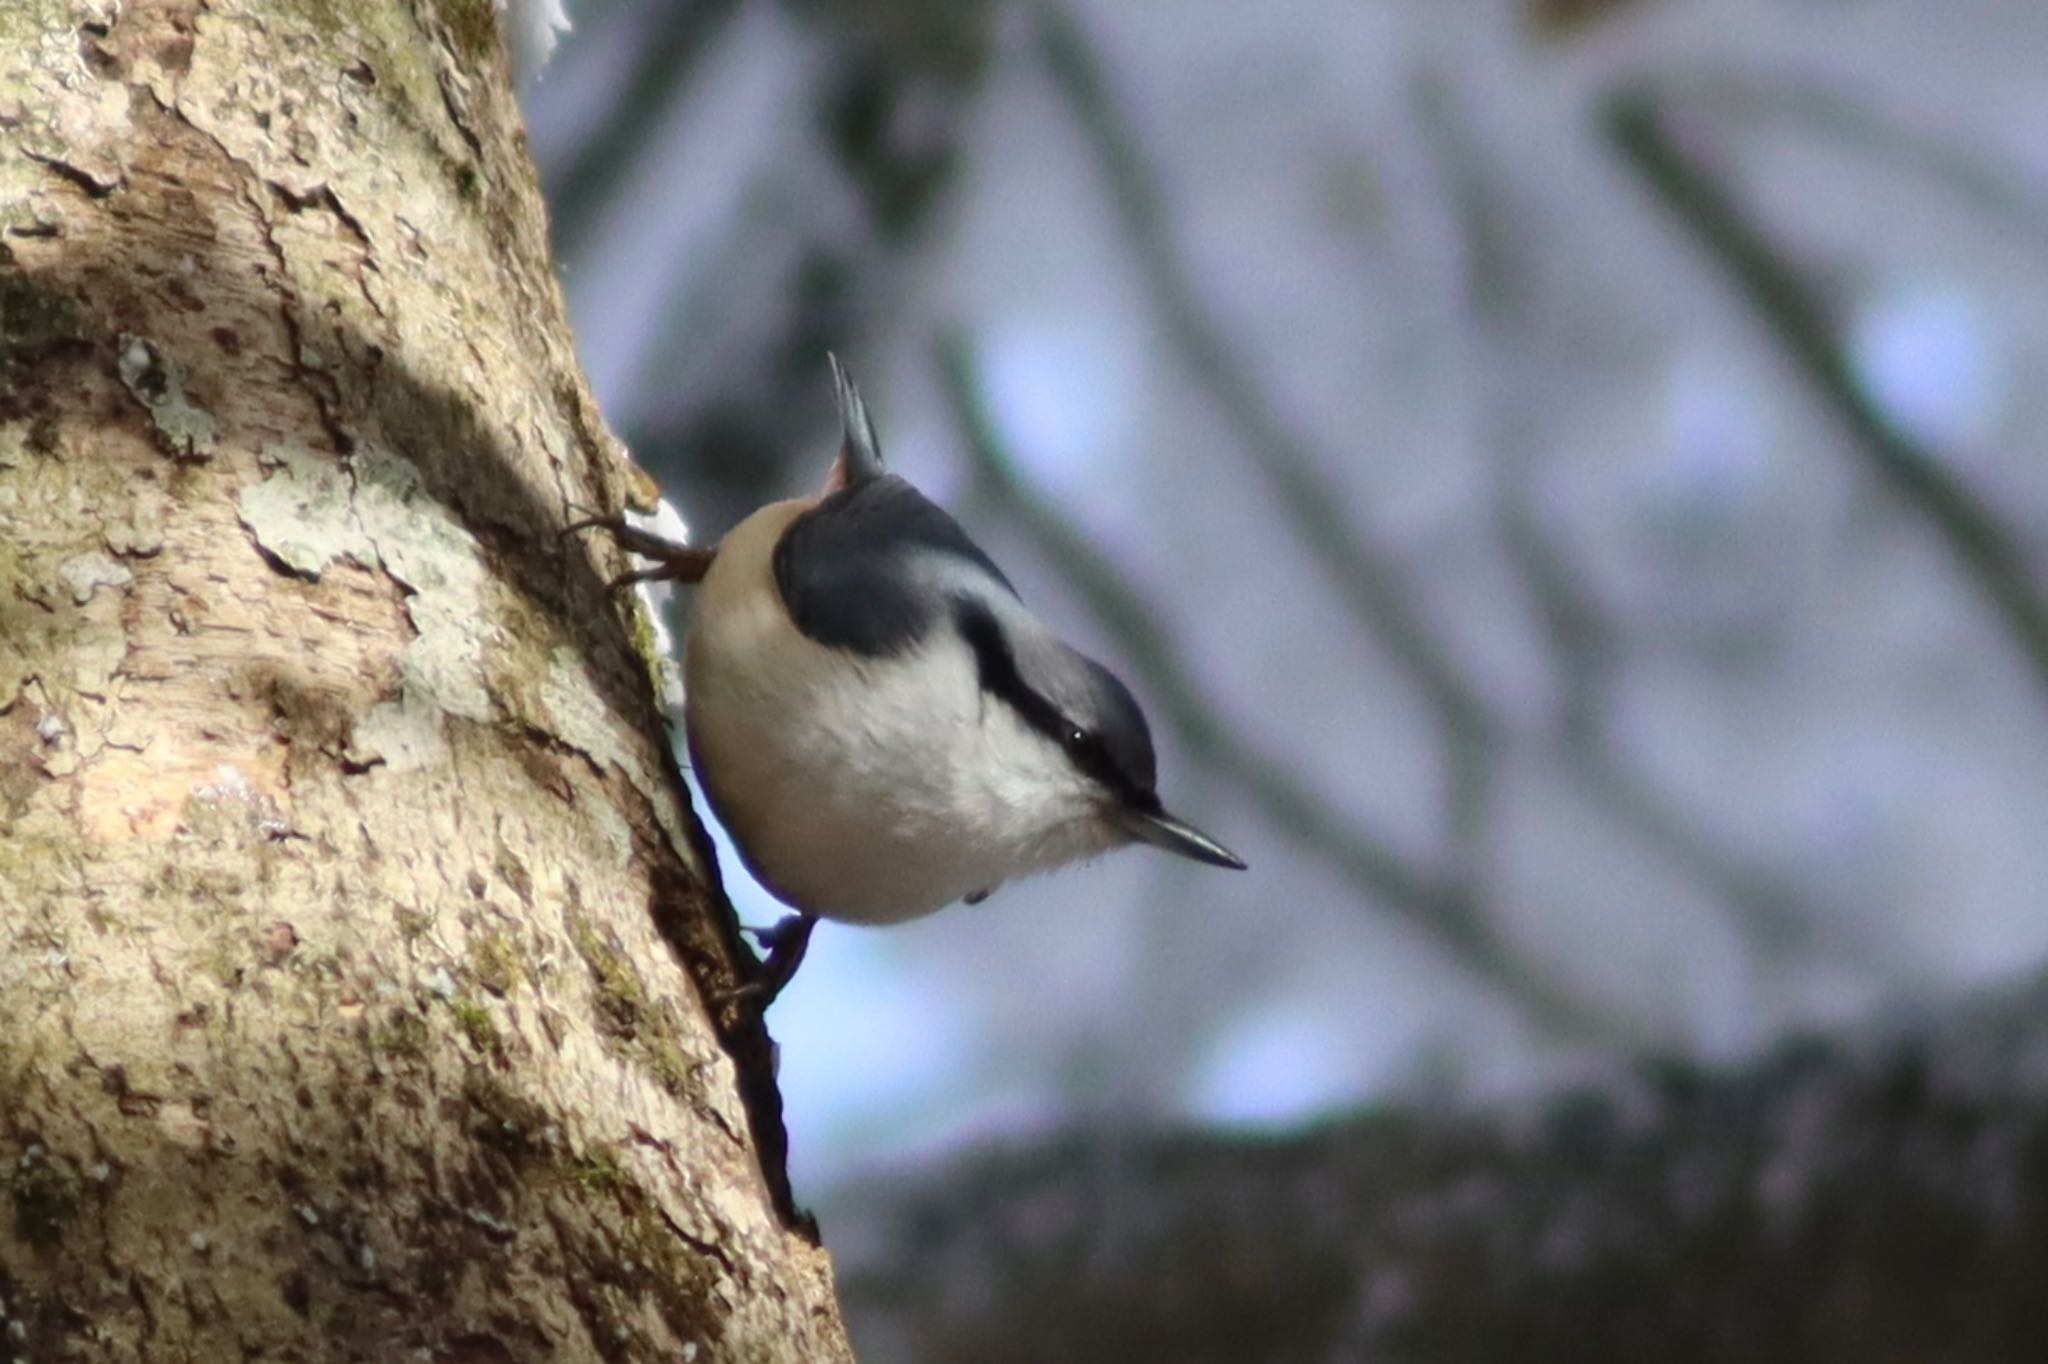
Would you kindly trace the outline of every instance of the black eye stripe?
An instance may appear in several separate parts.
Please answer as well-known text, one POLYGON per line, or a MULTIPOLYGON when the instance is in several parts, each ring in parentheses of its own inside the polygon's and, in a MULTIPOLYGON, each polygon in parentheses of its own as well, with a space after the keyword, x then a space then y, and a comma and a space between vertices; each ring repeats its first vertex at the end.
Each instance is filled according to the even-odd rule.
POLYGON ((983 690, 1011 707, 1028 725, 1062 747, 1080 770, 1115 793, 1120 799, 1138 808, 1157 806, 1156 797, 1121 769, 1100 736, 1074 723, 1024 680, 998 624, 982 604, 964 600, 955 603, 959 628, 976 656, 979 683, 983 690))

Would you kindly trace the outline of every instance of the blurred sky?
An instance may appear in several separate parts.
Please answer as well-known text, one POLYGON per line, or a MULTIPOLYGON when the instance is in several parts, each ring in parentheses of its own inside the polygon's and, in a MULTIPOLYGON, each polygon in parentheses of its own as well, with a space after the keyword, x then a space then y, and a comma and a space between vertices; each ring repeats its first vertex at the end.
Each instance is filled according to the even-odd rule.
MULTIPOLYGON (((1879 475, 1873 444, 1938 470, 2018 553, 2017 597, 2038 597, 2048 492, 2042 373, 2048 304, 2048 8, 2031 0, 1660 0, 1611 5, 1459 0, 1100 0, 1061 7, 906 0, 617 0, 571 7, 577 27, 527 93, 583 354, 610 419, 707 539, 766 497, 813 489, 832 451, 824 345, 850 356, 897 469, 952 506, 1049 620, 1125 673, 1142 700, 1185 690, 1172 724, 1153 706, 1167 802, 1248 857, 1240 876, 1131 851, 896 930, 826 926, 773 1014, 800 1189, 979 1136, 1089 1119, 1285 1124, 1377 1097, 1485 1098, 1587 1073, 1641 1047, 1732 1058, 1784 1032, 2032 969, 2048 946, 2048 679, 1925 502, 1879 475), (1861 433, 1702 234, 1670 213, 1604 120, 1621 95, 1640 97, 1790 276, 1878 429, 1861 433), (1103 594, 976 473, 937 348, 951 334, 971 344, 965 383, 1033 496, 1096 549, 1178 655, 1165 666, 1102 617, 1103 594), (1403 901, 1373 856, 1427 887, 1403 901)), ((725 857, 743 921, 766 924, 780 911, 725 857)))

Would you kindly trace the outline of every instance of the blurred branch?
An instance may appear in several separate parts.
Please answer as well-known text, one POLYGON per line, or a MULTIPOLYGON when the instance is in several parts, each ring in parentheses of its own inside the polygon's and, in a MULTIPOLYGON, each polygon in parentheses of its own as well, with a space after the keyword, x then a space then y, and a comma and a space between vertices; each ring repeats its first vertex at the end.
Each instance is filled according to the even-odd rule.
MULTIPOLYGON (((1451 765, 1450 827, 1473 836, 1507 727, 1419 613, 1396 565, 1344 515, 1345 497, 1321 471, 1330 463, 1290 430, 1272 398, 1233 352, 1173 239, 1157 177, 1111 98, 1099 61, 1069 10, 1054 1, 1039 6, 1039 40, 1044 57, 1097 159, 1144 282, 1175 353, 1216 405, 1353 617, 1388 651, 1433 709, 1451 765)), ((1599 625, 1588 596, 1566 597, 1574 576, 1561 555, 1544 550, 1533 518, 1520 523, 1518 564, 1537 593, 1569 683, 1576 668, 1579 682, 1558 748, 1567 770, 1598 809, 1729 903, 1751 936, 1766 946, 1787 943, 1802 932, 1794 894, 1780 881, 1717 845, 1609 750, 1597 725, 1599 660, 1587 647, 1599 625)), ((1512 282, 1501 224, 1489 223, 1476 244, 1475 298, 1487 309, 1511 307, 1512 282)), ((1156 674, 1179 681, 1182 670, 1163 666, 1156 674)), ((1076 560, 1063 548, 1054 557, 1068 566, 1076 560)))
POLYGON ((635 46, 629 66, 617 83, 612 111, 547 190, 557 258, 573 263, 579 260, 592 230, 605 208, 614 203, 623 177, 632 171, 671 100, 678 98, 692 65, 738 7, 735 0, 675 0, 648 13, 625 13, 618 20, 637 26, 645 41, 635 46))
POLYGON ((1838 89, 1819 84, 1811 75, 1782 76, 1761 72, 1729 72, 1680 78, 1665 88, 1670 102, 1703 109, 1717 118, 1755 123, 1769 121, 1793 124, 1903 168, 1947 190, 1961 202, 1991 220, 2023 232, 2039 244, 2048 244, 2048 195, 2028 189, 2023 167, 1993 163, 1971 144, 1919 127, 1838 89))
POLYGON ((1570 752, 1605 742, 1604 714, 1618 646, 1616 626, 1576 564, 1572 563, 1538 518, 1523 472, 1501 457, 1496 470, 1496 516, 1506 553, 1533 605, 1559 688, 1559 741, 1570 752))
POLYGON ((1576 36, 1583 30, 1612 19, 1640 4, 1644 0, 1523 0, 1524 26, 1538 39, 1556 39, 1576 36))
POLYGON ((1856 378, 1824 309, 1790 264, 1746 216, 1725 185, 1672 135, 1656 96, 1637 88, 1610 97, 1601 114, 1605 134, 1625 164, 1655 193, 1668 213, 1717 261, 1782 344, 1795 366, 1850 434, 1852 448, 1877 476, 1933 526, 1971 581, 1984 593, 2044 688, 2048 688, 2048 606, 2036 590, 2023 552, 1983 502, 1944 466, 1938 454, 1895 427, 1856 378))
POLYGON ((1197 670, 1117 565, 1070 518, 1026 487, 988 412, 967 337, 955 332, 941 339, 937 352, 942 385, 974 472, 977 492, 1012 518, 1114 638, 1142 684, 1152 711, 1168 725, 1189 757, 1208 770, 1237 784, 1279 833, 1344 877, 1365 896, 1380 903, 1475 975, 1502 989, 1553 1032, 1588 1040, 1612 1040, 1618 1025, 1576 994, 1520 960, 1466 891, 1441 883, 1382 840, 1333 815, 1326 799, 1298 781, 1286 766, 1245 742, 1190 682, 1197 670))
MULTIPOLYGON (((1757 948, 1782 950, 1807 945, 1817 919, 1792 883, 1714 837, 1614 745, 1605 723, 1621 633, 1583 572, 1544 527, 1533 505, 1525 463, 1514 449, 1513 425, 1501 420, 1488 372, 1476 377, 1486 415, 1481 421, 1495 474, 1496 510, 1505 549, 1536 609, 1562 699, 1553 749, 1566 773, 1600 814, 1726 904, 1749 940, 1757 948)), ((1426 77, 1416 85, 1414 105, 1424 138, 1440 170, 1464 244, 1465 281, 1484 371, 1494 369, 1496 349, 1507 345, 1523 304, 1508 214, 1488 168, 1441 80, 1426 77)))
POLYGON ((1287 1136, 1083 1129, 983 1149, 940 1170, 859 1182, 827 1222, 867 1233, 837 1254, 841 1295, 862 1356, 897 1361, 1237 1364, 1241 1361, 1575 1364, 1975 1361, 2002 1364, 2048 1359, 2048 1322, 2039 1286, 2048 1276, 2048 1105, 2038 1061, 2048 1050, 2048 988, 2038 981, 1886 1033, 1801 1038, 1738 1070, 1697 1071, 1670 1060, 1641 1068, 1625 1082, 1479 1114, 1381 1108, 1287 1136))
POLYGON ((1507 552, 1536 604, 1560 683, 1562 702, 1555 751, 1566 772, 1599 813, 1726 905, 1753 948, 1780 951, 1811 947, 1820 916, 1794 882, 1712 835, 1678 802, 1616 748, 1605 722, 1618 632, 1584 578, 1539 523, 1523 489, 1504 476, 1499 511, 1507 552))
POLYGON ((1781 951, 1810 947, 1820 917, 1794 882, 1712 835, 1678 802, 1616 748, 1605 722, 1619 633, 1585 577, 1540 524, 1521 479, 1505 468, 1500 477, 1498 512, 1507 553, 1535 604, 1560 685, 1561 707, 1553 748, 1565 771, 1598 813, 1725 904, 1754 948, 1781 951))
POLYGON ((1112 202, 1170 346, 1232 430, 1349 612, 1395 661, 1434 711, 1451 762, 1450 828, 1471 823, 1490 783, 1490 740, 1500 725, 1492 709, 1422 615, 1410 605, 1411 594, 1391 556, 1375 546, 1345 514, 1346 495, 1321 471, 1332 464, 1289 429, 1275 402, 1231 348, 1202 295, 1166 221, 1159 181, 1110 94, 1100 61, 1067 6, 1050 0, 1036 8, 1041 53, 1101 168, 1112 202))

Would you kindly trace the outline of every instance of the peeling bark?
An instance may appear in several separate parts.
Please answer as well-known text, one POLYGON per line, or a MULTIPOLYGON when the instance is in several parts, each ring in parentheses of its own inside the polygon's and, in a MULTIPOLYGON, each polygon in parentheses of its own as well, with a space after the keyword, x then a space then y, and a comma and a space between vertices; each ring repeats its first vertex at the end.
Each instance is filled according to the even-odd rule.
POLYGON ((559 539, 566 505, 617 506, 623 469, 577 369, 488 0, 15 0, 0 8, 0 1186, 0 1325, 12 1355, 42 1360, 824 1360, 848 1358, 824 1254, 790 1222, 764 1035, 722 1036, 702 1002, 735 981, 738 948, 657 720, 646 668, 604 591, 608 550, 559 539))

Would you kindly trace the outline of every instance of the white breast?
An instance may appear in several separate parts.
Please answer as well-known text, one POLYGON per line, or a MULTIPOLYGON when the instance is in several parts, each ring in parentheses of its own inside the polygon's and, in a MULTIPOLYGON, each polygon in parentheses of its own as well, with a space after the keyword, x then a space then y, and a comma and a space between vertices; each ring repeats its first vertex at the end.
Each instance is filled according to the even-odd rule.
POLYGON ((699 779, 748 862, 770 889, 797 908, 830 918, 887 923, 926 914, 966 895, 1106 849, 1119 841, 1094 814, 1096 796, 1053 744, 1026 726, 1008 706, 981 693, 972 650, 945 631, 915 653, 888 659, 863 659, 818 645, 796 632, 780 602, 771 569, 773 545, 807 501, 764 507, 727 537, 699 593, 685 653, 686 721, 699 779))

